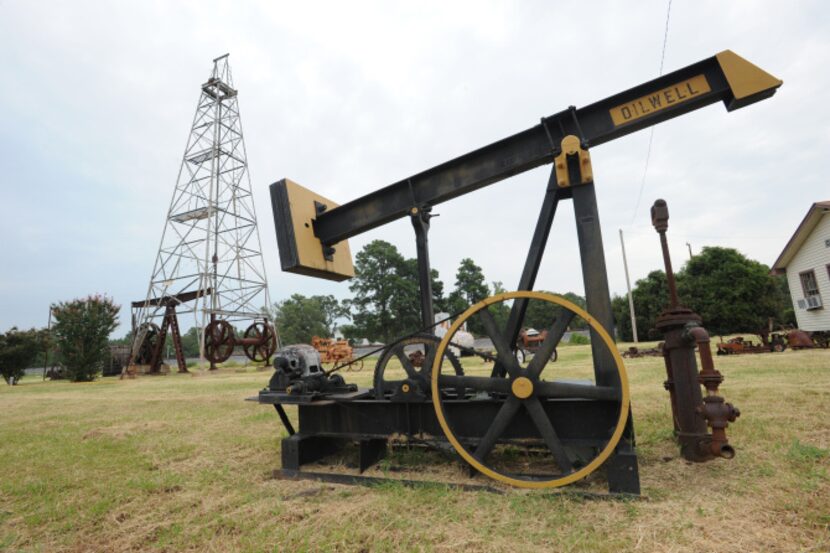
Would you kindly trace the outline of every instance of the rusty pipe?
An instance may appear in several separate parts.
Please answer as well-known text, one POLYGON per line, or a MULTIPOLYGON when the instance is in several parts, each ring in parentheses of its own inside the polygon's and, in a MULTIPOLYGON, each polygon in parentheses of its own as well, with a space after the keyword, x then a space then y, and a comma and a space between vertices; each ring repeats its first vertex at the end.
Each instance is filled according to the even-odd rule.
POLYGON ((234 346, 257 346, 264 345, 268 340, 267 336, 263 335, 263 336, 252 338, 234 338, 234 346))
POLYGON ((703 398, 703 403, 695 409, 706 421, 708 426, 712 429, 711 439, 705 443, 701 442, 700 447, 715 456, 730 459, 735 457, 735 450, 728 442, 725 429, 740 416, 740 411, 730 403, 725 402, 724 398, 717 394, 719 386, 723 380, 722 374, 714 368, 714 364, 711 352, 709 335, 705 328, 694 323, 688 323, 684 329, 683 338, 688 341, 693 341, 697 344, 701 363, 701 370, 698 376, 699 383, 707 389, 707 396, 703 398))
POLYGON ((669 293, 670 307, 673 310, 679 308, 679 302, 675 277, 672 267, 668 248, 668 244, 666 234, 668 227, 669 214, 667 204, 663 199, 657 199, 651 209, 652 223, 660 238, 669 293))
POLYGON ((729 459, 735 457, 735 452, 731 445, 729 445, 725 430, 729 422, 734 422, 740 415, 740 411, 730 403, 725 402, 723 397, 716 395, 710 395, 703 399, 703 404, 697 408, 697 412, 705 418, 712 431, 711 440, 708 446, 709 451, 715 456, 723 457, 729 459))
POLYGON ((706 389, 708 394, 716 394, 719 386, 723 380, 721 373, 714 368, 714 363, 710 346, 710 339, 707 331, 701 326, 694 323, 690 323, 686 325, 683 334, 683 338, 688 341, 694 341, 698 347, 698 350, 701 363, 701 369, 699 373, 698 380, 706 389))

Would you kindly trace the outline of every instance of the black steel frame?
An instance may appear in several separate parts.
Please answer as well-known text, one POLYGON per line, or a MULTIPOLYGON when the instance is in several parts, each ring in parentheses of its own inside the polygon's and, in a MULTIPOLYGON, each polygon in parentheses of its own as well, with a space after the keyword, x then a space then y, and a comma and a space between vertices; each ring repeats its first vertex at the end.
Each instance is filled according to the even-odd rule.
MULTIPOLYGON (((582 108, 571 107, 542 120, 538 125, 332 209, 319 212, 312 225, 325 252, 341 241, 410 214, 416 237, 421 298, 422 323, 426 328, 434 325, 428 243, 431 210, 435 205, 555 160, 568 175, 564 182, 553 170, 517 289, 532 290, 560 199, 573 199, 588 312, 613 336, 614 326, 594 184, 589 174, 580 179, 581 154, 563 151, 565 137, 574 136, 583 150, 722 100, 729 111, 772 96, 781 81, 736 98, 717 57, 712 57, 582 108), (665 104, 651 111, 644 104, 655 94, 664 94, 665 104), (636 117, 613 118, 624 109, 635 110, 638 102, 641 110, 636 117), (691 83, 703 84, 693 91, 691 83)), ((443 436, 430 401, 392 401, 375 397, 368 391, 314 400, 266 390, 259 395, 260 403, 273 404, 292 435, 283 440, 283 469, 297 474, 302 465, 336 450, 344 440, 358 441, 361 472, 385 454, 387 438, 394 434, 443 436), (299 429, 295 434, 281 405, 298 403, 299 429)), ((564 445, 602 447, 619 413, 619 402, 612 399, 544 399, 541 403, 564 445)), ((498 394, 483 402, 471 399, 442 401, 459 439, 473 440, 486 432, 488 423, 505 402, 498 394)), ((610 492, 639 494, 639 480, 633 426, 629 416, 623 437, 605 464, 610 492)), ((592 348, 596 387, 622 389, 612 356, 592 330, 592 348)), ((525 413, 513 418, 501 439, 537 438, 536 429, 525 413)), ((516 300, 511 310, 505 335, 515 345, 527 302, 516 300)), ((271 186, 272 202, 279 205, 278 185, 271 186)), ((495 362, 492 376, 504 376, 504 368, 495 362)))
POLYGON ((582 108, 572 107, 545 118, 535 126, 390 185, 320 214, 314 222, 315 234, 323 244, 329 246, 407 215, 413 207, 433 207, 443 202, 553 161, 553 157, 559 154, 562 139, 569 135, 578 136, 584 148, 591 148, 719 101, 723 101, 729 111, 774 95, 775 88, 765 90, 758 94, 736 101, 717 58, 711 57, 582 108), (611 109, 651 93, 682 82, 698 75, 704 75, 710 90, 625 124, 615 124, 610 114, 611 109))
MULTIPOLYGON (((386 439, 392 435, 443 435, 430 401, 398 402, 374 398, 368 391, 343 397, 331 396, 324 400, 308 401, 280 393, 260 393, 259 402, 274 404, 290 435, 282 444, 282 468, 302 476, 301 466, 336 452, 346 441, 358 442, 360 473, 386 455, 386 439), (283 403, 298 403, 299 428, 295 433, 282 408, 283 403)), ((613 322, 598 212, 593 181, 564 188, 558 187, 554 170, 550 176, 519 284, 518 290, 533 290, 558 204, 562 199, 573 199, 588 310, 613 336, 613 322)), ((608 429, 614 427, 619 407, 618 400, 553 399, 541 402, 564 446, 602 448, 608 439, 608 429)), ((633 425, 630 416, 623 437, 612 455, 605 464, 610 493, 639 494, 640 488, 633 425)), ((432 206, 412 206, 409 212, 416 238, 422 321, 424 327, 432 327, 434 321, 428 241, 432 206)), ((505 400, 494 399, 490 401, 444 401, 456 432, 461 437, 482 436, 505 400)), ((620 390, 620 385, 613 358, 597 336, 593 336, 592 344, 596 385, 620 390)), ((499 441, 538 438, 536 427, 525 412, 511 422, 499 441)), ((512 307, 505 334, 515 343, 527 303, 517 299, 512 307)), ((504 376, 505 370, 496 361, 492 376, 504 376)), ((581 182, 577 168, 573 182, 581 182)))

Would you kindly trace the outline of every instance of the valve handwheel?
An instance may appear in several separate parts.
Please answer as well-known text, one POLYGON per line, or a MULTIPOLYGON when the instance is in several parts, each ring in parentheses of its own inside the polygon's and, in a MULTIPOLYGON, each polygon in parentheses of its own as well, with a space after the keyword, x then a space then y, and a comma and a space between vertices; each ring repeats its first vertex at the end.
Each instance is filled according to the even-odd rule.
POLYGON ((480 472, 498 481, 525 488, 550 488, 563 486, 584 478, 603 464, 614 451, 624 432, 629 412, 629 391, 626 373, 620 354, 608 332, 584 310, 566 299, 551 294, 531 291, 517 291, 492 296, 470 307, 453 324, 438 345, 433 362, 431 381, 433 404, 439 422, 448 440, 465 461, 480 472), (542 376, 552 353, 575 315, 584 319, 611 353, 620 382, 619 387, 544 380, 542 376), (556 401, 567 398, 618 403, 618 413, 612 430, 596 455, 582 467, 575 467, 556 431, 556 425, 546 408, 556 401), (498 325, 487 307, 510 300, 539 300, 550 303, 559 309, 544 341, 526 368, 516 359, 508 338, 498 325), (514 474, 488 466, 488 457, 523 408, 561 473, 536 477, 514 474), (453 336, 462 324, 476 316, 496 349, 499 363, 506 369, 506 376, 460 376, 441 373, 444 358, 453 336), (454 389, 460 386, 473 390, 479 395, 502 403, 484 436, 471 441, 469 436, 464 436, 465 446, 453 430, 452 420, 448 420, 444 394, 440 393, 443 388, 454 389))
POLYGON ((206 326, 204 338, 205 350, 205 355, 208 360, 214 363, 221 363, 229 359, 232 354, 236 344, 234 328, 227 320, 217 319, 212 321, 206 326))

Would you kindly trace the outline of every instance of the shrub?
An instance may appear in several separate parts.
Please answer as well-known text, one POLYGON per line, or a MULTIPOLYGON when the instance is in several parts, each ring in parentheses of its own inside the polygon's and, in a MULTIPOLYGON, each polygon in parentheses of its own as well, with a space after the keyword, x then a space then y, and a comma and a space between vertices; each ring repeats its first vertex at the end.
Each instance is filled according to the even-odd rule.
POLYGON ((35 330, 21 331, 14 327, 4 334, 0 334, 0 373, 7 383, 15 384, 25 375, 24 370, 34 362, 39 352, 42 352, 45 345, 45 335, 44 331, 35 330))
POLYGON ((54 323, 53 328, 54 337, 62 357, 66 377, 73 381, 92 381, 108 359, 108 336, 118 325, 116 320, 120 307, 114 304, 112 298, 97 295, 61 303, 53 308, 54 323))
POLYGON ((585 345, 590 344, 590 338, 581 334, 575 332, 570 335, 568 343, 572 345, 585 345))

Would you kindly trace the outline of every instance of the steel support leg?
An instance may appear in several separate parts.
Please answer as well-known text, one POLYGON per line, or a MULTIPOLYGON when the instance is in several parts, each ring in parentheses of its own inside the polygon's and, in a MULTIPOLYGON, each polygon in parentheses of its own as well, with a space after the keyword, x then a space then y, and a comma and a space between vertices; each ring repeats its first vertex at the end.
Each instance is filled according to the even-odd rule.
POLYGON ((286 412, 281 404, 274 404, 275 409, 278 414, 280 418, 282 423, 289 435, 295 435, 295 430, 288 417, 286 412))
POLYGON ((358 441, 359 447, 359 472, 363 473, 366 469, 375 464, 386 455, 387 443, 387 439, 367 439, 358 441))
POLYGON ((287 438, 283 439, 281 445, 282 469, 300 470, 301 465, 318 460, 339 450, 343 444, 342 440, 335 438, 297 434, 293 434, 287 438))
MULTIPOLYGON (((615 339, 615 328, 611 302, 594 183, 590 183, 572 187, 572 194, 582 266, 587 310, 615 339)), ((634 435, 633 422, 629 406, 629 415, 624 436, 615 452, 606 463, 609 489, 612 493, 625 493, 640 494, 637 456, 634 447, 634 435)), ((612 354, 592 329, 591 334, 591 343, 596 385, 621 387, 612 354)))
MULTIPOLYGON (((593 182, 572 187, 572 195, 575 214, 587 308, 588 313, 601 324, 614 339, 615 334, 613 313, 612 309, 595 191, 593 182)), ((591 343, 596 384, 600 386, 621 386, 615 368, 615 363, 611 352, 607 350, 601 339, 591 330, 591 343)))
POLYGON ((165 317, 169 320, 170 324, 171 337, 173 342, 177 362, 178 372, 181 373, 188 373, 188 371, 181 341, 181 336, 174 304, 170 304, 166 309, 165 317))
MULTIPOLYGON (((536 279, 549 236, 552 224, 561 194, 560 190, 556 183, 555 169, 551 173, 536 225, 517 290, 532 290, 536 279)), ((521 300, 516 300, 511 309, 505 332, 510 344, 515 344, 527 307, 527 301, 521 300)), ((492 376, 504 376, 505 370, 497 360, 494 364, 492 376)))
POLYGON ((608 482, 609 492, 614 493, 620 493, 640 495, 640 486, 638 468, 638 461, 634 449, 627 444, 624 447, 621 440, 620 445, 614 455, 611 456, 605 464, 608 482))
POLYGON ((428 234, 430 226, 431 208, 413 208, 410 217, 416 236, 417 259, 420 291, 422 324, 423 327, 431 327, 434 323, 433 295, 431 277, 428 242, 428 234))

